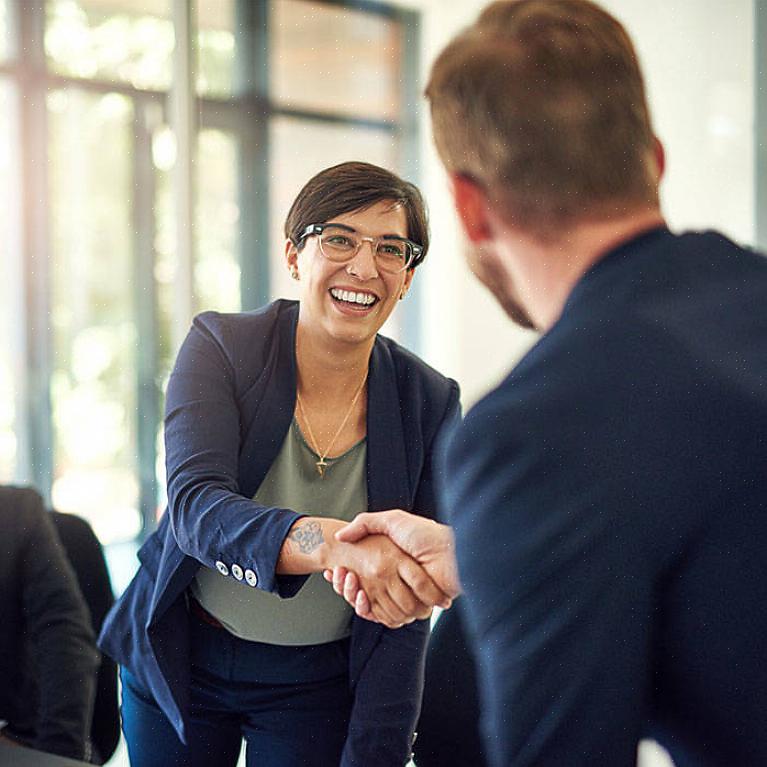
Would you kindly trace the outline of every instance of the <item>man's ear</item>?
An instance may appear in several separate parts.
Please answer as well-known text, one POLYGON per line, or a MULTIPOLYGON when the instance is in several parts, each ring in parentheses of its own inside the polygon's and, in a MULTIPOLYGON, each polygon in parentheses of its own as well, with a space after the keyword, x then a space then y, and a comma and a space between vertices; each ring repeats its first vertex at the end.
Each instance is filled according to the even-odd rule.
POLYGON ((489 215, 489 205, 485 191, 475 180, 465 174, 451 173, 449 177, 451 190, 455 207, 465 233, 470 242, 478 243, 491 239, 491 229, 489 215))
POLYGON ((657 169, 657 177, 659 182, 663 178, 666 165, 665 150, 661 141, 655 136, 653 140, 654 157, 657 169))

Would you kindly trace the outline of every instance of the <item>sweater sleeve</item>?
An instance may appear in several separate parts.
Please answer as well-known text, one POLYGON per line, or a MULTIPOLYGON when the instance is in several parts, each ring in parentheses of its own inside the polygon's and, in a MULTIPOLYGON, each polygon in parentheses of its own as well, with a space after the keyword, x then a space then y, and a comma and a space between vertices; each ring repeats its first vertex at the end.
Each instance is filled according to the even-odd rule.
POLYGON ((446 502, 454 529, 469 630, 478 659, 485 744, 497 763, 523 766, 558 764, 619 767, 634 765, 649 682, 646 676, 653 628, 652 579, 642 574, 648 560, 639 536, 626 535, 628 517, 640 518, 628 475, 611 456, 620 451, 597 451, 604 441, 594 439, 596 416, 589 422, 574 408, 563 419, 555 408, 522 406, 510 397, 496 396, 468 416, 448 450, 449 481, 446 502))

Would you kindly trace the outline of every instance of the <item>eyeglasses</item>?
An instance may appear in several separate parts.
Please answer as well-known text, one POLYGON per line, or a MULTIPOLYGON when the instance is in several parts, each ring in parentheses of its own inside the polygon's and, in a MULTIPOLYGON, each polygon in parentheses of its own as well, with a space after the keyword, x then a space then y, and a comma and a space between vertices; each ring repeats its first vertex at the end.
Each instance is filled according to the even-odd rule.
POLYGON ((397 273, 418 265, 423 259, 423 247, 405 238, 393 236, 379 237, 362 236, 350 227, 340 224, 309 224, 299 237, 299 242, 311 236, 318 236, 320 250, 324 257, 333 262, 342 263, 349 261, 355 257, 365 241, 370 243, 378 269, 391 273, 397 273))

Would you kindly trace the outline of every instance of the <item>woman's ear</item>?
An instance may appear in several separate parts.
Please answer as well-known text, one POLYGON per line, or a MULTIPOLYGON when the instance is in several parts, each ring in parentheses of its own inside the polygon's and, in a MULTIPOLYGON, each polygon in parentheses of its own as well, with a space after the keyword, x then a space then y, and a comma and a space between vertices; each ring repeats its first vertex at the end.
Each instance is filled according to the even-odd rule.
POLYGON ((289 238, 285 242, 285 255, 288 269, 292 278, 296 280, 300 279, 298 264, 298 252, 295 244, 289 238))
POLYGON ((405 279, 399 296, 399 300, 403 299, 409 290, 415 273, 415 269, 408 269, 405 275, 405 279))

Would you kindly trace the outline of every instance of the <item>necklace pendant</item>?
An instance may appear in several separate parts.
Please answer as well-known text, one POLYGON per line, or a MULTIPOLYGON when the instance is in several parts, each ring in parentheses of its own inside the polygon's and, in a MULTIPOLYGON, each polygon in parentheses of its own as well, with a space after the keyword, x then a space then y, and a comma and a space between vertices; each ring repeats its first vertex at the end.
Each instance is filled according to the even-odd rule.
POLYGON ((320 457, 320 461, 316 461, 316 466, 318 473, 320 477, 324 477, 325 470, 328 465, 325 461, 324 457, 320 457))

